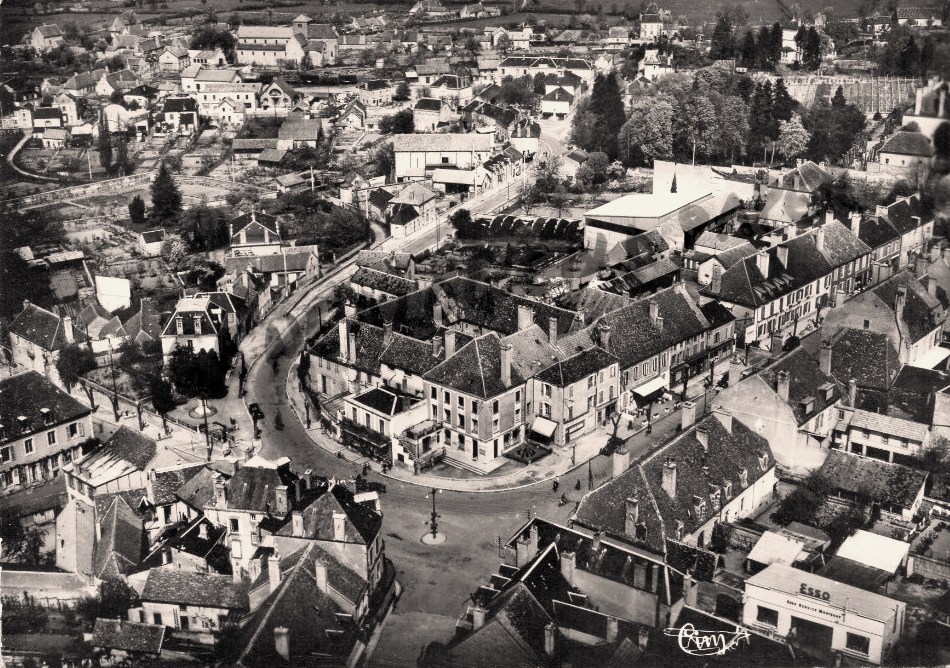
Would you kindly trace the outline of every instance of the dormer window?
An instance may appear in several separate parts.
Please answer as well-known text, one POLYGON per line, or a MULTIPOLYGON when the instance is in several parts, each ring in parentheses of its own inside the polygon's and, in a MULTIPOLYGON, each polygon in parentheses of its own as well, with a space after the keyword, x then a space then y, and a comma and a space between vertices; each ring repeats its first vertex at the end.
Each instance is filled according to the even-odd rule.
POLYGON ((759 463, 760 469, 764 472, 768 470, 769 464, 769 454, 763 451, 758 452, 759 463))
POLYGON ((675 522, 675 536, 676 540, 682 540, 684 532, 684 524, 682 520, 677 519, 675 522))
POLYGON ((834 384, 829 382, 822 385, 819 389, 822 393, 826 401, 831 401, 833 396, 834 384))
POLYGON ((714 511, 718 511, 720 507, 721 503, 720 491, 719 487, 714 485, 710 485, 709 492, 710 505, 714 511))
POLYGON ((636 539, 644 542, 647 538, 647 528, 645 523, 641 522, 636 525, 636 539))
POLYGON ((176 331, 177 335, 183 335, 184 331, 183 326, 183 319, 179 316, 175 318, 176 326, 176 331))
POLYGON ((20 430, 20 431, 24 432, 29 430, 29 419, 25 416, 17 416, 17 424, 20 430))
POLYGON ((739 477, 740 487, 745 488, 748 484, 748 473, 747 469, 743 467, 739 472, 739 477))
POLYGON ((806 415, 811 413, 814 407, 815 399, 812 397, 807 397, 802 399, 800 403, 802 410, 806 415))
POLYGON ((706 500, 698 496, 693 496, 693 510, 696 517, 699 521, 703 521, 705 519, 706 511, 706 500))
POLYGON ((721 490, 723 495, 726 500, 730 499, 732 496, 732 482, 728 480, 723 483, 721 490))
POLYGON ((43 424, 48 426, 48 425, 52 424, 53 420, 51 410, 43 406, 40 410, 43 420, 43 424))

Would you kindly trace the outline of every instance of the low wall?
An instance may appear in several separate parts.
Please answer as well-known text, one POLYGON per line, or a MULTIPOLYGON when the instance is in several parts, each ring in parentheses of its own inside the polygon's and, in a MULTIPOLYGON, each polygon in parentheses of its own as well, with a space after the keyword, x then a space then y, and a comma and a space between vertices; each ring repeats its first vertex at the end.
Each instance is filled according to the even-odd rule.
POLYGON ((29 603, 49 608, 55 608, 71 605, 88 596, 96 596, 96 586, 87 584, 75 573, 31 571, 16 571, 5 567, 0 588, 5 604, 14 608, 17 602, 25 603, 24 592, 29 593, 29 603))
POLYGON ((907 576, 918 574, 927 579, 942 580, 950 581, 950 563, 923 556, 922 555, 910 554, 907 561, 907 576))

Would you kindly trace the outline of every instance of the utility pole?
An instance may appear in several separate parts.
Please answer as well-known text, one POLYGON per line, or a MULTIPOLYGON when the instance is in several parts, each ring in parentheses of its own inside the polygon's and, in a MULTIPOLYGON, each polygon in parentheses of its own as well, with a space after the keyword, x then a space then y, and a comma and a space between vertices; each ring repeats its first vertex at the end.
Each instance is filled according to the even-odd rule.
POLYGON ((211 438, 208 424, 206 396, 202 395, 201 399, 202 407, 203 419, 208 461, 211 462, 212 450, 211 438))
POLYGON ((115 373, 113 347, 111 338, 109 339, 110 361, 110 370, 113 394, 113 399, 112 399, 115 421, 117 424, 119 421, 118 400, 116 376, 115 373))
POLYGON ((438 528, 437 520, 440 516, 436 510, 436 494, 442 491, 433 487, 427 498, 431 497, 432 503, 431 519, 430 520, 431 535, 433 539, 437 538, 438 528))

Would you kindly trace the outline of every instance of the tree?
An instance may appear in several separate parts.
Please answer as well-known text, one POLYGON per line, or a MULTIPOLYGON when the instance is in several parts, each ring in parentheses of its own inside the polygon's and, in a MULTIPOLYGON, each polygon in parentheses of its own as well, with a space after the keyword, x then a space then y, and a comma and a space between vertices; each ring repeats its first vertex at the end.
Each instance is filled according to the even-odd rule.
POLYGON ((146 208, 144 201, 141 196, 136 195, 128 206, 129 213, 131 220, 131 224, 134 226, 140 226, 144 225, 146 220, 145 213, 146 208))
POLYGON ((799 115, 795 114, 789 121, 779 121, 779 136, 776 143, 776 149, 779 154, 788 159, 794 158, 804 153, 812 136, 804 126, 799 115))
POLYGON ((131 166, 129 160, 127 139, 119 134, 116 138, 115 162, 113 166, 114 171, 120 176, 127 176, 131 171, 131 166))
POLYGON ((374 167, 374 175, 386 177, 388 180, 393 178, 393 172, 395 165, 395 154, 392 142, 386 142, 376 148, 372 155, 371 163, 374 167))
POLYGON ((618 135, 626 120, 620 88, 615 73, 598 74, 595 79, 591 96, 580 104, 576 110, 572 128, 572 142, 585 150, 604 152, 610 161, 618 156, 618 135))
POLYGON ((629 118, 620 133, 620 152, 625 165, 632 166, 651 166, 655 160, 669 160, 672 156, 674 99, 665 95, 635 104, 629 118))
POLYGON ((749 123, 751 140, 749 151, 756 159, 765 145, 778 137, 778 125, 772 113, 772 91, 770 82, 757 84, 750 106, 749 123))
POLYGON ((111 132, 107 129, 102 129, 99 135, 97 152, 98 151, 100 164, 107 173, 111 172, 112 164, 112 160, 113 152, 111 132))
POLYGON ((154 223, 165 224, 176 220, 182 211, 182 196, 174 179, 163 161, 151 186, 151 218, 154 223))
POLYGON ((822 48, 820 35, 814 27, 810 27, 805 34, 801 47, 801 64, 807 70, 814 70, 818 69, 821 63, 822 56, 821 51, 822 48))
POLYGON ((473 220, 470 211, 465 208, 460 208, 453 213, 449 218, 449 224, 455 229, 457 234, 463 238, 469 238, 477 235, 472 235, 473 227, 473 220))
POLYGON ((173 270, 177 271, 187 255, 187 248, 181 237, 177 235, 170 235, 165 238, 160 247, 160 256, 173 270))
POLYGON ((834 109, 842 109, 847 105, 847 101, 844 95, 843 87, 839 85, 836 90, 831 100, 831 107, 834 109))
POLYGON ((401 81, 397 86, 394 92, 393 98, 396 100, 402 101, 407 100, 411 97, 411 89, 406 81, 401 81))
POLYGON ((744 154, 748 145, 749 129, 749 107, 741 97, 733 95, 723 95, 715 98, 716 127, 714 135, 713 148, 713 153, 734 162, 736 158, 744 154))
POLYGON ((95 356, 89 347, 71 344, 61 349, 56 362, 56 368, 67 390, 71 392, 72 387, 79 382, 81 376, 97 367, 95 356))
POLYGON ((382 133, 387 134, 412 134, 414 131, 414 121, 412 109, 406 109, 394 114, 383 117, 379 123, 379 128, 382 133))
POLYGON ((772 115, 776 121, 787 121, 791 119, 798 105, 798 104, 790 95, 786 86, 783 78, 779 78, 776 82, 773 90, 772 115))
MULTIPOLYGON (((943 121, 935 130, 932 141, 937 159, 944 162, 950 159, 950 122, 943 121)), ((946 165, 937 165, 942 167, 946 170, 946 165)))
POLYGON ((758 61, 757 57, 758 51, 754 35, 751 29, 747 29, 744 35, 740 49, 740 61, 743 66, 748 67, 754 67, 758 61))
POLYGON ((734 58, 736 50, 733 31, 733 27, 727 14, 720 12, 718 16, 716 24, 711 37, 711 44, 709 54, 710 59, 714 60, 724 60, 734 58))
POLYGON ((497 40, 495 44, 495 48, 504 58, 512 50, 513 46, 512 40, 507 33, 503 33, 497 40))
POLYGON ((577 172, 575 177, 577 181, 582 183, 587 186, 596 186, 606 181, 607 177, 607 172, 610 162, 606 154, 602 152, 594 152, 589 155, 587 160, 581 165, 577 172))
POLYGON ((212 26, 206 26, 193 34, 190 44, 190 49, 201 50, 213 50, 217 48, 221 49, 229 63, 233 63, 235 60, 237 39, 231 33, 226 30, 220 30, 212 26))
POLYGON ((778 524, 785 526, 793 522, 814 525, 818 517, 818 513, 831 489, 829 484, 821 474, 816 471, 808 475, 797 488, 780 501, 775 511, 771 514, 771 519, 778 524))

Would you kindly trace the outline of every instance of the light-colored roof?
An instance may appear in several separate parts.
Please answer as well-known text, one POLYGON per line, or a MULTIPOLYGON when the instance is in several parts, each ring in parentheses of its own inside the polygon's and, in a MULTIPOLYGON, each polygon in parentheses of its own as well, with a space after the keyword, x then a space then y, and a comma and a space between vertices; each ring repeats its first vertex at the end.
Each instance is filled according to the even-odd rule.
POLYGON ((746 580, 746 591, 751 587, 759 587, 781 592, 791 597, 800 598, 813 602, 817 600, 800 593, 802 585, 829 594, 829 599, 820 601, 820 605, 827 608, 835 608, 873 620, 884 622, 890 622, 896 613, 896 607, 905 607, 904 603, 811 573, 780 564, 773 564, 746 580))
POLYGON ((836 556, 848 559, 890 573, 896 573, 901 564, 907 556, 910 545, 902 541, 862 530, 857 530, 855 534, 847 538, 838 551, 836 556))
POLYGON ((491 149, 492 143, 492 136, 487 134, 446 134, 403 134, 394 136, 392 142, 395 152, 421 151, 440 152, 487 151, 491 149))
POLYGON ((928 430, 927 425, 900 418, 885 415, 874 412, 857 409, 850 423, 852 427, 887 435, 896 438, 901 438, 921 442, 926 438, 928 430))
POLYGON ((766 566, 775 563, 790 565, 801 558, 805 547, 803 543, 788 536, 771 531, 765 531, 748 555, 747 559, 766 566))
POLYGON ((712 193, 701 191, 688 191, 679 193, 636 193, 623 196, 587 212, 586 216, 594 218, 613 217, 646 218, 657 218, 670 213, 706 197, 712 193))
POLYGON ((433 171, 432 180, 435 183, 446 183, 466 185, 475 185, 475 170, 469 170, 441 169, 437 169, 433 171))
POLYGON ((413 182, 402 191, 393 199, 391 203, 396 204, 407 204, 417 206, 424 204, 437 196, 435 193, 420 182, 413 182))

